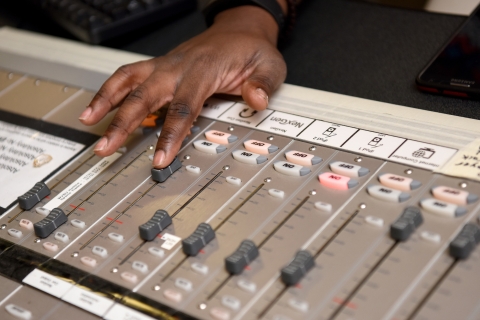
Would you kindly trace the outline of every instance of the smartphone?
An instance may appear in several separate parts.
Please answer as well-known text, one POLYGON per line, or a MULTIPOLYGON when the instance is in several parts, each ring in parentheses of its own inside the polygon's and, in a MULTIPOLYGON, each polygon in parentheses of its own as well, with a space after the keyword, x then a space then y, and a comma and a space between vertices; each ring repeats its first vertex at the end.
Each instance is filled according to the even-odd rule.
POLYGON ((480 5, 473 12, 467 20, 427 66, 418 76, 416 80, 417 87, 423 91, 460 97, 480 99, 480 5))

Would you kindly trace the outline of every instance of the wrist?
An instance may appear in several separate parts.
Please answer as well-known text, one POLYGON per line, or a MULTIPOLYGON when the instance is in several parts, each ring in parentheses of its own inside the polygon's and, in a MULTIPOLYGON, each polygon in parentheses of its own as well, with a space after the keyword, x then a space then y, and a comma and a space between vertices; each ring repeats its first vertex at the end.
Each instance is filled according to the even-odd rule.
POLYGON ((211 29, 217 29, 222 31, 247 33, 266 38, 271 43, 276 46, 278 37, 280 31, 277 23, 270 13, 259 7, 250 5, 246 5, 233 8, 223 11, 216 15, 211 29))

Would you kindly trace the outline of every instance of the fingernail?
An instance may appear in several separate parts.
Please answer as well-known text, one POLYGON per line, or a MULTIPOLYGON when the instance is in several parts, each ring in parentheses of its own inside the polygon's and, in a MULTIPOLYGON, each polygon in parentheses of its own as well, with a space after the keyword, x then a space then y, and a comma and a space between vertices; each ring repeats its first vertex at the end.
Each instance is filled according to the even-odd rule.
POLYGON ((257 95, 267 102, 268 103, 269 98, 266 92, 261 88, 257 88, 256 91, 257 95))
POLYGON ((107 145, 108 141, 106 137, 102 137, 95 147, 94 150, 95 151, 100 151, 104 150, 107 145))
POLYGON ((152 162, 153 167, 161 167, 162 164, 165 158, 165 152, 162 150, 158 150, 157 152, 156 150, 153 160, 153 164, 152 162))
POLYGON ((84 120, 88 119, 88 118, 92 112, 92 109, 89 105, 82 113, 79 118, 79 120, 84 120))

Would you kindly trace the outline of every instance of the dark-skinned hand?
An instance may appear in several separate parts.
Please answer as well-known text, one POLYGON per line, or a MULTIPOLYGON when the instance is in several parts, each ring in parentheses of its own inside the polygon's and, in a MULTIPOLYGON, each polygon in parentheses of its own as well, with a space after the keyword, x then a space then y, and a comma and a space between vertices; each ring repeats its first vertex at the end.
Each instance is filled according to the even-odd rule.
POLYGON ((193 122, 199 114, 206 99, 216 93, 240 95, 250 107, 259 110, 265 109, 268 104, 268 98, 286 78, 286 65, 277 48, 278 27, 272 16, 261 8, 250 6, 241 6, 218 14, 213 25, 202 33, 177 47, 166 55, 120 67, 102 86, 89 105, 79 118, 84 125, 96 125, 109 111, 119 108, 107 130, 94 148, 96 154, 103 157, 113 154, 125 141, 127 137, 138 127, 148 114, 152 113, 163 107, 168 106, 165 121, 157 143, 153 163, 155 168, 164 168, 172 162, 178 151, 193 122))

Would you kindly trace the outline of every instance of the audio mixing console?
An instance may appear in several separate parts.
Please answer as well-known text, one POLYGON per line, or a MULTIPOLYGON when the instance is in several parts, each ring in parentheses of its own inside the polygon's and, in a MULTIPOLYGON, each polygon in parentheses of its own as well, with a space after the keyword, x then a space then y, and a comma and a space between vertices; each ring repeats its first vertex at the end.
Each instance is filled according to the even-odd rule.
POLYGON ((92 147, 108 123, 108 119, 91 128, 82 127, 76 119, 100 85, 120 65, 148 57, 79 44, 3 28, 0 32, 0 179, 5 194, 15 193, 15 199, 2 198, 0 204, 4 212, 0 219, 0 319, 213 319, 218 320, 241 319, 480 319, 480 253, 478 149, 479 121, 459 118, 286 85, 272 98, 269 109, 256 112, 240 101, 216 98, 208 99, 175 161, 165 170, 152 169, 151 162, 161 122, 137 130, 117 153, 103 159, 93 154, 92 147), (63 152, 52 147, 64 146, 63 152))

